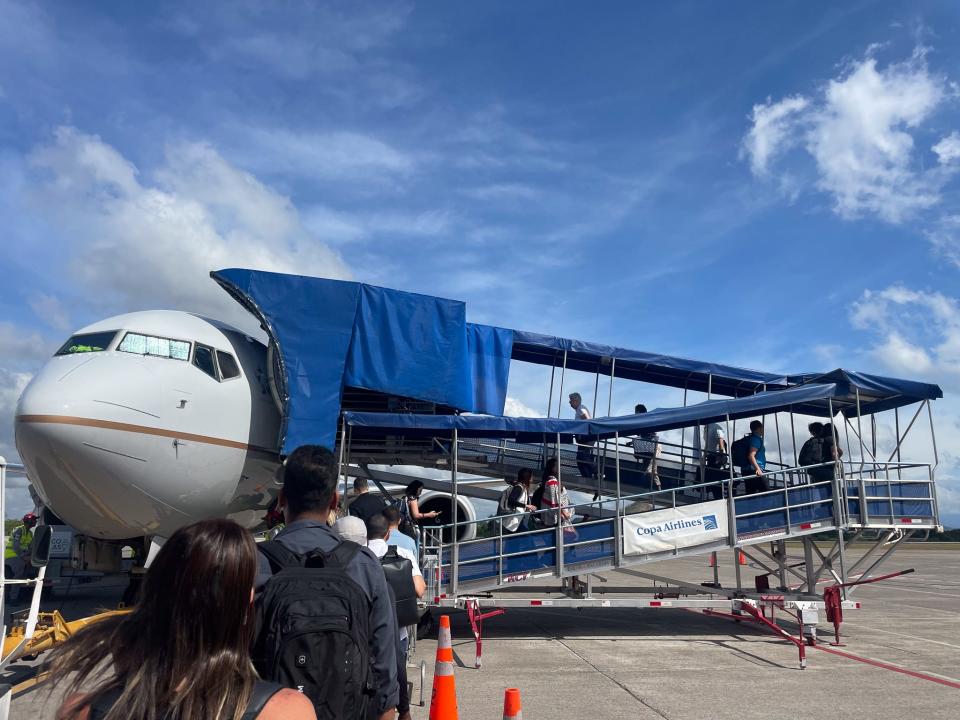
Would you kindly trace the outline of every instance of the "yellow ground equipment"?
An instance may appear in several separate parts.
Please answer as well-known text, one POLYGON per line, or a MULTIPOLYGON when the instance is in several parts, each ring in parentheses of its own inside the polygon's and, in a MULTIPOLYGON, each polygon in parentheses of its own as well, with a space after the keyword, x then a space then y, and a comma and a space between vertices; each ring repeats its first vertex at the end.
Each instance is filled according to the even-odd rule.
MULTIPOLYGON (((73 621, 67 623, 58 611, 38 613, 38 621, 33 636, 23 649, 20 655, 30 657, 35 656, 66 640, 85 626, 112 616, 128 612, 128 610, 114 610, 73 621)), ((11 629, 3 644, 3 657, 14 651, 24 637, 28 611, 25 610, 14 614, 11 620, 11 629)))

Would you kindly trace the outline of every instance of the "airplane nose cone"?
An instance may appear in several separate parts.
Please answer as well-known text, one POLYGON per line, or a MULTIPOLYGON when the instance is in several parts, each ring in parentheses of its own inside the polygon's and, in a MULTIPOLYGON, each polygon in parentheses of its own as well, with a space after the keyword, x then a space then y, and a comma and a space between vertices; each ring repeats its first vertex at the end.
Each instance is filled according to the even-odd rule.
POLYGON ((15 420, 15 441, 30 480, 49 507, 78 531, 101 538, 120 539, 149 534, 180 514, 176 509, 157 502, 129 479, 143 476, 150 461, 152 449, 149 436, 116 431, 132 419, 159 421, 159 414, 116 400, 133 396, 142 399, 137 405, 146 406, 160 392, 150 392, 150 379, 128 364, 119 372, 112 372, 110 358, 102 356, 55 358, 37 374, 24 390, 18 403, 15 420), (132 386, 140 389, 135 395, 129 391, 132 386))

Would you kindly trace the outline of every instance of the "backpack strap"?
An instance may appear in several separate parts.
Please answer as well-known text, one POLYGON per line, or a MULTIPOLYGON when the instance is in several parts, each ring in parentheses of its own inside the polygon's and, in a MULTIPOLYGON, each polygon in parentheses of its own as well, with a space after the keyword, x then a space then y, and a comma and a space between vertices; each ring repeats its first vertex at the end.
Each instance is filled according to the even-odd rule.
POLYGON ((283 687, 279 684, 262 680, 257 680, 253 688, 245 711, 240 720, 255 720, 259 715, 267 704, 283 687))
POLYGON ((257 549, 269 561, 272 573, 275 574, 284 568, 291 567, 303 566, 304 561, 302 556, 288 549, 281 543, 275 540, 257 543, 257 549))

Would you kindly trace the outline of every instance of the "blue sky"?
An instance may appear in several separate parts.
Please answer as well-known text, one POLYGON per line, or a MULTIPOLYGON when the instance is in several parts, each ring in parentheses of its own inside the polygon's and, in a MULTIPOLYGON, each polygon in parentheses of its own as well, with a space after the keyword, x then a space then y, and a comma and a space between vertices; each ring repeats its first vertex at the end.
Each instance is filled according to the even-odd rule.
MULTIPOLYGON (((9 417, 19 389, 69 330, 105 315, 145 307, 181 307, 234 320, 236 308, 206 277, 210 268, 243 265, 353 279, 467 300, 470 319, 783 372, 843 366, 939 381, 949 397, 937 405, 945 505, 960 525, 960 376, 960 41, 960 11, 954 2, 612 3, 596 6, 548 3, 165 3, 35 3, 0 0, 0 209, 5 277, 0 305, 0 452, 13 456, 9 417)), ((511 395, 536 409, 543 389, 512 384, 511 395)))

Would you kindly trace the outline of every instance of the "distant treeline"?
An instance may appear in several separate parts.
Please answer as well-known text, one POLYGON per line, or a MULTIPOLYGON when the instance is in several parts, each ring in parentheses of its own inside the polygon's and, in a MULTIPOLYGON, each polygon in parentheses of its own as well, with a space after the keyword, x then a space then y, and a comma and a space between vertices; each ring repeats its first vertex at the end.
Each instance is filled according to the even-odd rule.
POLYGON ((931 532, 928 541, 935 542, 960 542, 960 529, 948 529, 941 533, 931 532))

